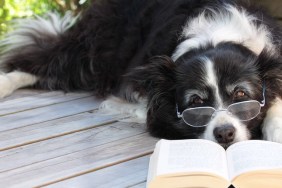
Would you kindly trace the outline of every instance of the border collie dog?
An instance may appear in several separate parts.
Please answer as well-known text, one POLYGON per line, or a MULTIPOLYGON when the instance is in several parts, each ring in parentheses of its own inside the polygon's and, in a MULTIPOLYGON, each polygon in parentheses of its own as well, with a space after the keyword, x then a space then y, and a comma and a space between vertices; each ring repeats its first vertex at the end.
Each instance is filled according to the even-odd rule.
POLYGON ((0 76, 0 96, 5 97, 18 88, 29 86, 45 89, 71 91, 80 90, 93 92, 97 96, 107 98, 100 108, 129 113, 139 121, 145 120, 149 131, 153 136, 170 139, 200 138, 215 141, 226 147, 236 142, 251 139, 264 139, 282 143, 282 33, 276 22, 264 11, 243 0, 103 0, 94 2, 88 10, 75 17, 68 13, 62 17, 55 14, 49 14, 45 17, 19 20, 12 31, 6 35, 0 43, 1 51, 0 57, 2 74, 0 76))

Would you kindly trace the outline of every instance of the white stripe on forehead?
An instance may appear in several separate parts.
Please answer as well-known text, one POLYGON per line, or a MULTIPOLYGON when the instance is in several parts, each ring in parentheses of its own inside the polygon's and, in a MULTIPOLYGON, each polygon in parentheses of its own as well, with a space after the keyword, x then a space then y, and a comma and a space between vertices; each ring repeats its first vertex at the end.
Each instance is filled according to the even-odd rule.
POLYGON ((206 74, 205 78, 206 84, 213 90, 213 94, 215 99, 214 103, 215 101, 217 105, 216 107, 221 108, 223 107, 223 102, 219 92, 219 88, 217 76, 214 67, 214 63, 208 58, 206 57, 201 58, 201 60, 204 63, 205 67, 206 74))

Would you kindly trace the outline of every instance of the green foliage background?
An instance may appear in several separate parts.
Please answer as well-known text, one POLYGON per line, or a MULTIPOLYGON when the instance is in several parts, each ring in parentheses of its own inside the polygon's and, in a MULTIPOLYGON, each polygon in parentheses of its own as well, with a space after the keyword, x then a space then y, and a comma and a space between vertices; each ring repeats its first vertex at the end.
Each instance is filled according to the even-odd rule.
POLYGON ((75 13, 77 13, 84 9, 89 5, 91 0, 0 0, 0 36, 1 36, 9 30, 9 21, 13 19, 18 18, 31 17, 35 15, 42 15, 49 11, 58 12, 62 14, 67 11, 70 10, 74 12, 75 13))

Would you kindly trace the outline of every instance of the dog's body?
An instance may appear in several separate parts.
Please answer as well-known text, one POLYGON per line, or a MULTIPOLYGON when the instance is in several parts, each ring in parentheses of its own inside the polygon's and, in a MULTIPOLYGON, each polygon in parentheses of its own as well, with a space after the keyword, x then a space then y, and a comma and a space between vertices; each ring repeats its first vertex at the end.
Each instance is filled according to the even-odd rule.
POLYGON ((268 15, 247 3, 235 0, 106 0, 96 2, 84 13, 79 17, 74 18, 68 15, 60 19, 55 14, 50 14, 48 19, 39 18, 31 20, 23 20, 15 31, 11 32, 1 43, 3 50, 0 58, 2 69, 7 73, 0 76, 0 97, 8 95, 18 88, 33 85, 46 89, 70 91, 78 90, 93 91, 98 96, 106 97, 115 95, 102 104, 104 108, 119 108, 118 105, 123 104, 120 110, 131 113, 140 118, 147 118, 148 128, 152 135, 168 139, 201 138, 212 140, 227 145, 243 140, 262 138, 273 141, 282 142, 282 47, 282 36, 279 27, 268 15), (186 124, 182 119, 177 116, 176 105, 180 112, 193 107, 211 106, 216 109, 225 109, 231 104, 238 102, 250 100, 263 101, 263 82, 266 87, 266 105, 262 108, 261 113, 252 120, 242 122, 232 115, 222 112, 216 113, 205 127, 193 127, 186 124), (215 130, 221 127, 232 127, 232 138, 221 140, 215 130))

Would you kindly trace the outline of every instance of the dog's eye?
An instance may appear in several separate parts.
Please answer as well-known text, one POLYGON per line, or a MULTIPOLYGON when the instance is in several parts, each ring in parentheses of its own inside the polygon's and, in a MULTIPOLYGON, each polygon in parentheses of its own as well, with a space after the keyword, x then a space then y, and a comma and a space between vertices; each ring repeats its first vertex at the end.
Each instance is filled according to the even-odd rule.
POLYGON ((245 96, 246 95, 245 92, 241 91, 237 91, 235 94, 235 98, 241 98, 245 96))
POLYGON ((204 102, 199 96, 195 96, 192 100, 192 103, 195 104, 203 104, 204 102))

